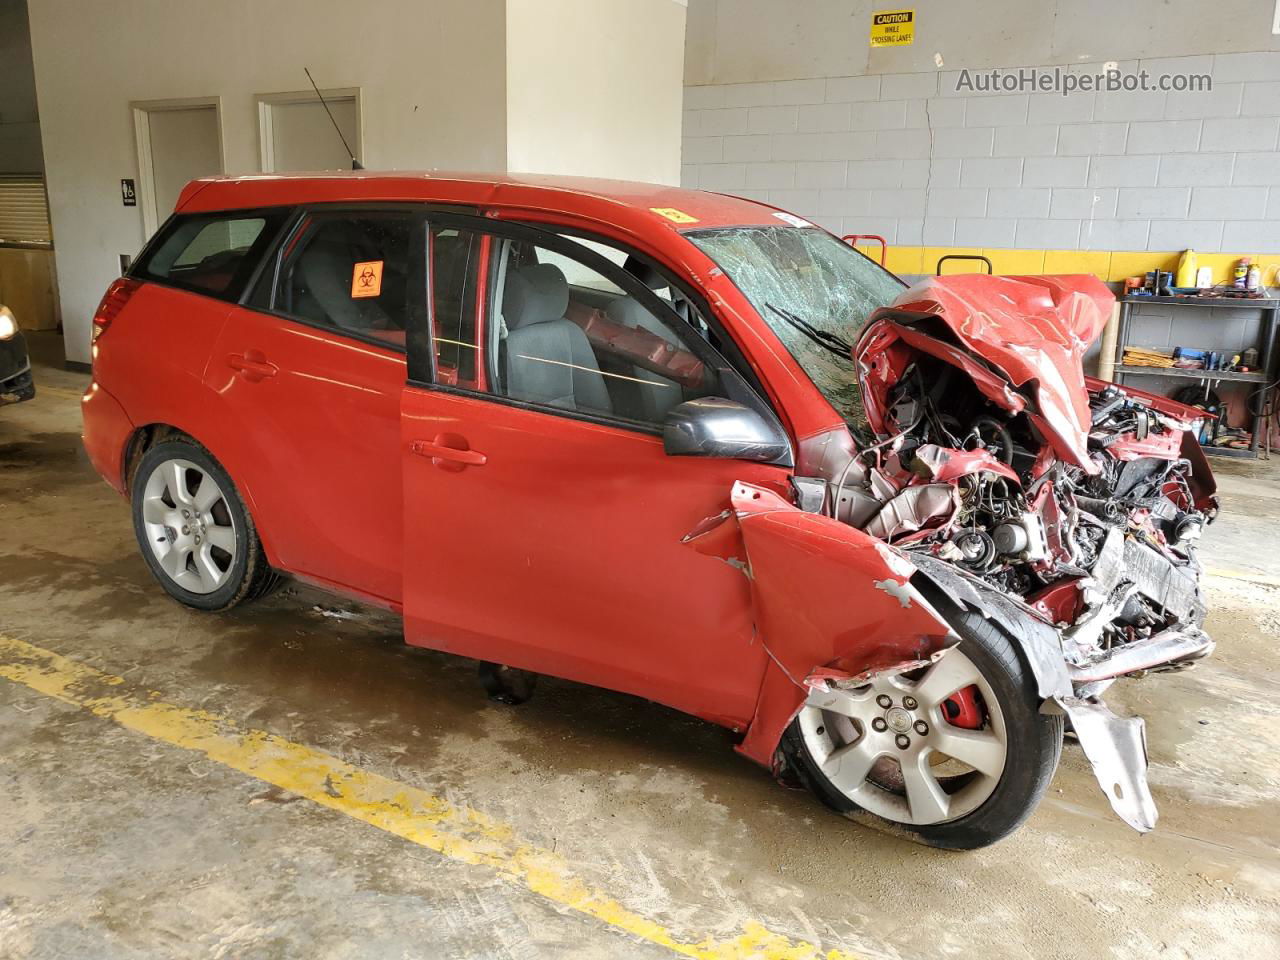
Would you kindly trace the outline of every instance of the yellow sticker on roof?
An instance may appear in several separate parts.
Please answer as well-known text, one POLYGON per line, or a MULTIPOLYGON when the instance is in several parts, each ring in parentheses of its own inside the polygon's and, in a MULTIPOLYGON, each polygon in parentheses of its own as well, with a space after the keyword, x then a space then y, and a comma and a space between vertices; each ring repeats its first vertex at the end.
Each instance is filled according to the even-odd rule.
POLYGON ((675 208, 650 208, 651 211, 677 224, 687 224, 699 222, 698 219, 682 211, 675 208))

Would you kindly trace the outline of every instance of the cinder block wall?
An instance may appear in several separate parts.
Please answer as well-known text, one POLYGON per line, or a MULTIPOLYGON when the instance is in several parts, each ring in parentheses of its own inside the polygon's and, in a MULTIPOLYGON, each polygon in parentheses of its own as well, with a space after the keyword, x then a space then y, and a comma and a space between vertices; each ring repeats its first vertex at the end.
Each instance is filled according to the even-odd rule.
MULTIPOLYGON (((685 86, 682 184, 747 196, 788 208, 838 233, 880 233, 891 243, 890 267, 903 274, 928 272, 943 251, 987 252, 1000 272, 1091 272, 1114 280, 1176 262, 1176 253, 1189 245, 1224 280, 1238 255, 1261 257, 1269 284, 1280 270, 1280 51, 1120 61, 1121 72, 1210 74, 1211 92, 1090 92, 999 95, 956 92, 958 70, 685 86)), ((1097 73, 1102 63, 1065 67, 1097 73)))

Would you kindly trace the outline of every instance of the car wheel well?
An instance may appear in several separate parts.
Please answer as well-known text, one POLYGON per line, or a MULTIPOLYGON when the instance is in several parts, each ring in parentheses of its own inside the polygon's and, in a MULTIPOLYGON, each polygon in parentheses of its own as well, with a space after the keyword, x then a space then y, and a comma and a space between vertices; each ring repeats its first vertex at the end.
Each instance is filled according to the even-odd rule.
POLYGON ((173 439, 185 439, 199 445, 199 441, 181 429, 168 424, 154 423, 136 429, 127 440, 123 462, 123 476, 126 494, 131 492, 137 467, 144 453, 156 444, 173 439))

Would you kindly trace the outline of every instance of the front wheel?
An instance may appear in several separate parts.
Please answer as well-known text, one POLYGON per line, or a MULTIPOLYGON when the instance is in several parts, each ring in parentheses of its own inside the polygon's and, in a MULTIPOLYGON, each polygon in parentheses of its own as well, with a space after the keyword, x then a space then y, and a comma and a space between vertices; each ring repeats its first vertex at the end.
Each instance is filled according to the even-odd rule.
POLYGON ((812 693, 785 734, 782 747, 803 781, 828 805, 844 814, 860 809, 912 831, 931 846, 970 850, 996 842, 1013 831, 1031 814, 1049 784, 1059 760, 1063 734, 1063 717, 1040 713, 1035 680, 1010 638, 991 622, 967 611, 951 618, 962 641, 927 669, 910 674, 883 676, 858 689, 812 693))
POLYGON ((135 532, 145 562, 166 592, 187 606, 208 611, 224 610, 267 593, 278 580, 269 566, 252 521, 228 474, 201 445, 186 439, 167 440, 148 449, 139 462, 130 488, 135 532))

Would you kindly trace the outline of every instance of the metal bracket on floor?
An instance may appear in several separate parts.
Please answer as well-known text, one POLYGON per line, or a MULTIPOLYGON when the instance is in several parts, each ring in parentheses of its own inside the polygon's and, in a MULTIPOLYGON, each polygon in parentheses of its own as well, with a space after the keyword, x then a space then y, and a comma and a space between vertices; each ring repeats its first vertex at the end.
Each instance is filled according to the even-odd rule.
POLYGON ((1144 721, 1137 717, 1122 718, 1116 715, 1102 701, 1061 696, 1052 698, 1065 712, 1099 783, 1116 814, 1134 829, 1145 833, 1155 828, 1158 812, 1147 782, 1147 758, 1144 721))

